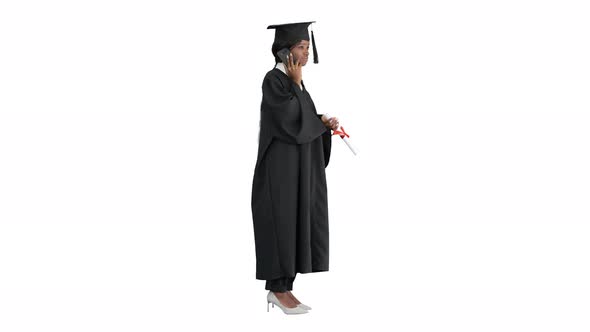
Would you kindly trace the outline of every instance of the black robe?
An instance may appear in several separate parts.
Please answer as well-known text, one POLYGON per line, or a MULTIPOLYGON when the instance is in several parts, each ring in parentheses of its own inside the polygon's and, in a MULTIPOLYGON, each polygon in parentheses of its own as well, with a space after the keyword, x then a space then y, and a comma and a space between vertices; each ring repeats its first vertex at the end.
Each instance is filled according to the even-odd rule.
POLYGON ((293 277, 297 273, 328 271, 329 265, 329 239, 327 190, 325 168, 328 164, 331 150, 331 131, 323 123, 308 92, 302 82, 303 90, 278 68, 274 68, 265 75, 262 86, 263 97, 261 105, 258 155, 253 177, 251 203, 254 228, 256 260, 256 279, 267 280, 282 277, 293 277))

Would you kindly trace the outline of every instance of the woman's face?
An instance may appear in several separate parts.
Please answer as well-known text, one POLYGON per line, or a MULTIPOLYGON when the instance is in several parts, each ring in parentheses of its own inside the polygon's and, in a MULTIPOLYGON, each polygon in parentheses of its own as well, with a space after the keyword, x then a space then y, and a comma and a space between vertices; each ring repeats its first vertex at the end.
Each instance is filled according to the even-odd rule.
POLYGON ((308 60, 309 54, 309 48, 310 42, 306 40, 302 40, 297 44, 295 45, 290 49, 296 60, 298 59, 302 66, 305 66, 308 60))

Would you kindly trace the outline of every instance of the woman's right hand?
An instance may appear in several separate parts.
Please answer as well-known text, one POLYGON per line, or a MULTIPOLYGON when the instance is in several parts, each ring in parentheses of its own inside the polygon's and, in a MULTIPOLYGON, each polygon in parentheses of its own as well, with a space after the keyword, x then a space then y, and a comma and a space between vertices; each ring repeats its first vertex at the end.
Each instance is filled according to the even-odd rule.
POLYGON ((293 57, 292 53, 290 53, 287 58, 287 63, 285 67, 286 67, 287 74, 293 81, 299 85, 301 84, 302 78, 302 66, 298 59, 294 64, 293 61, 293 57))
POLYGON ((339 122, 337 117, 331 117, 328 120, 324 114, 321 119, 325 126, 330 129, 335 131, 336 130, 339 128, 339 122))

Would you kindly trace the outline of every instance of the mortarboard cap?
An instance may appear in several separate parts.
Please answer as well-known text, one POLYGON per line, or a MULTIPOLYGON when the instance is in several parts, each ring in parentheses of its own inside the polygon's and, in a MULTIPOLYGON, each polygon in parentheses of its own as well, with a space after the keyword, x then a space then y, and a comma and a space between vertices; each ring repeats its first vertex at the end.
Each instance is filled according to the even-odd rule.
MULTIPOLYGON (((266 29, 275 29, 275 37, 272 50, 273 54, 277 59, 277 51, 285 47, 289 48, 295 44, 300 40, 310 40, 308 31, 308 27, 311 23, 315 23, 315 21, 311 21, 309 22, 292 23, 275 25, 269 25, 266 29)), ((312 27, 311 32, 311 40, 314 58, 314 63, 318 63, 318 56, 312 27)))

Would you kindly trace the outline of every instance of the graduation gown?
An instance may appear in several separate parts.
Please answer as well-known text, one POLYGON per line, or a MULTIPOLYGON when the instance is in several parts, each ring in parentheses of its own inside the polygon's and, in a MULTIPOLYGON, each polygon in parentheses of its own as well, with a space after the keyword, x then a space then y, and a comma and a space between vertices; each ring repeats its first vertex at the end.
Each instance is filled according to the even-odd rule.
POLYGON ((251 203, 255 240, 256 266, 256 279, 267 280, 283 277, 293 277, 297 273, 329 271, 329 240, 327 188, 325 170, 328 164, 331 150, 331 130, 324 125, 304 84, 300 87, 278 68, 274 68, 265 75, 262 86, 263 96, 261 106, 258 154, 253 177, 251 203))

